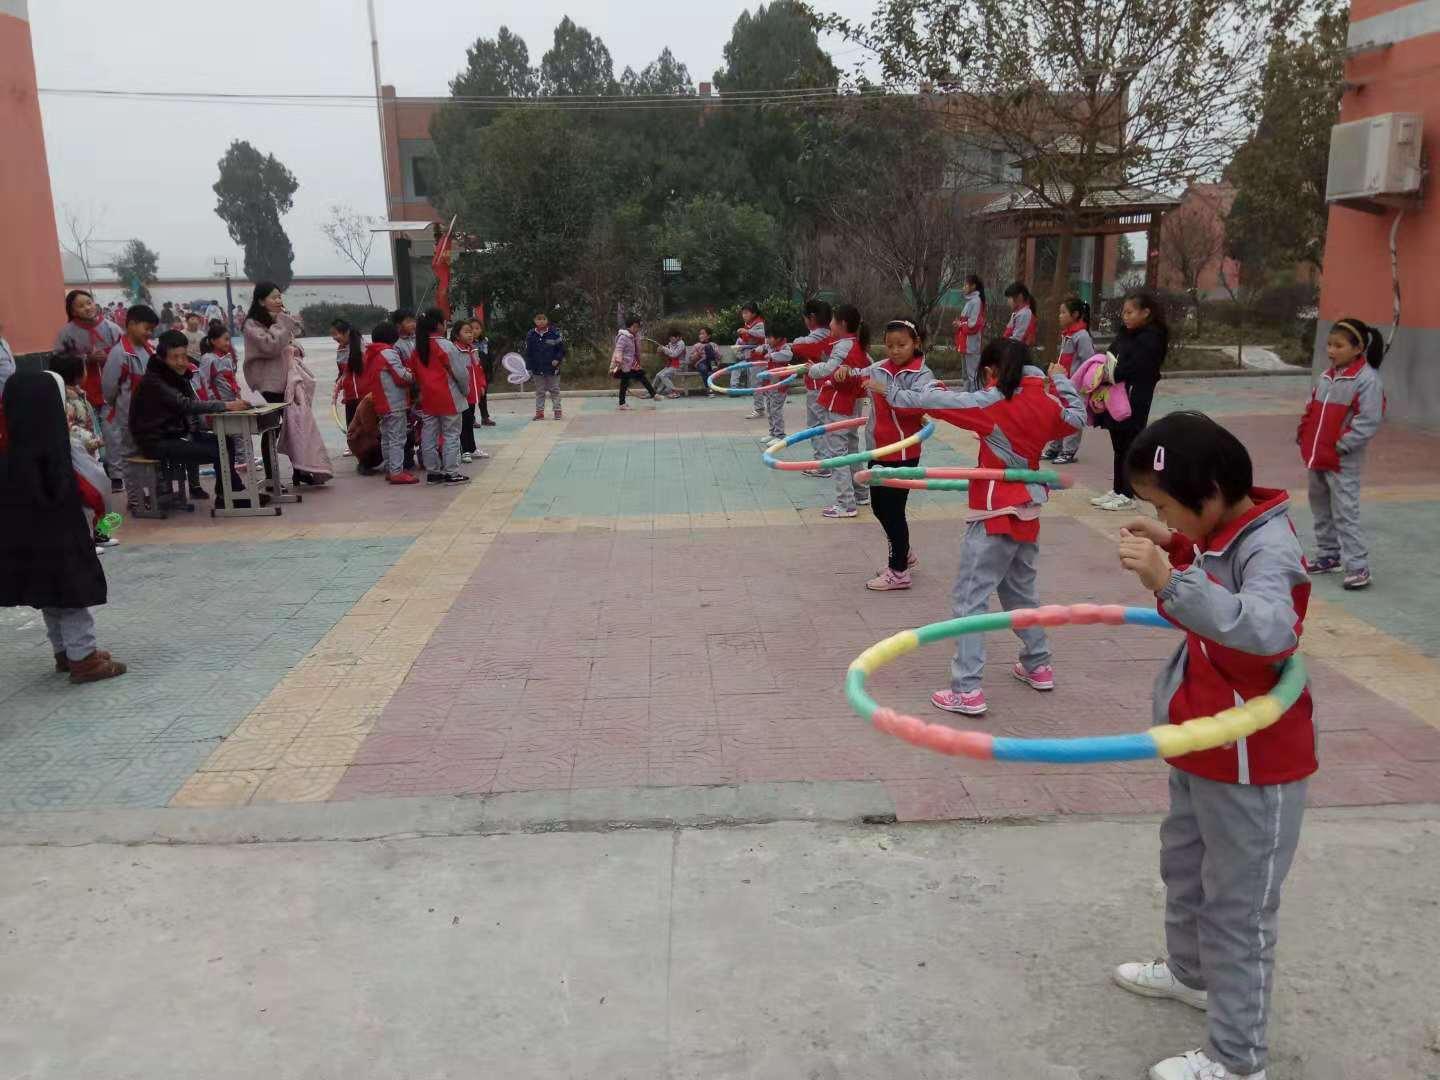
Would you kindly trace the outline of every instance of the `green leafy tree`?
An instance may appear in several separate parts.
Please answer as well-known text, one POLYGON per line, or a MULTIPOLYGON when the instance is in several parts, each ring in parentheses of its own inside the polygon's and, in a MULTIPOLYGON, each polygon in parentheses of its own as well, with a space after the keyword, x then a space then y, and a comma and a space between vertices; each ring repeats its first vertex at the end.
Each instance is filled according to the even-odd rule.
POLYGON ((684 203, 668 208, 654 245, 659 259, 678 258, 682 272, 668 285, 673 302, 682 307, 698 307, 719 301, 738 302, 768 294, 780 285, 780 231, 773 217, 752 205, 732 203, 717 195, 699 195, 684 203))
POLYGON ((117 278, 125 288, 127 297, 132 303, 147 303, 152 299, 148 285, 158 278, 158 254, 139 239, 130 239, 123 247, 111 266, 117 278))
POLYGON ((525 41, 502 24, 495 38, 479 37, 466 51, 466 68, 450 81, 450 93, 456 97, 487 97, 522 98, 535 97, 539 88, 538 74, 530 64, 529 51, 525 41))
POLYGON ((1347 9, 1332 0, 1325 0, 1315 17, 1298 35, 1277 41, 1271 49, 1263 78, 1249 106, 1256 123, 1255 134, 1238 150, 1225 175, 1238 191, 1227 219, 1227 250, 1250 272, 1308 263, 1319 270, 1323 256, 1329 209, 1325 200, 1331 127, 1338 121, 1348 29, 1347 9))
POLYGON ((627 66, 620 79, 620 91, 627 95, 659 95, 692 96, 696 93, 687 66, 676 59, 667 46, 657 58, 638 73, 627 66))
POLYGON ((552 47, 542 57, 539 73, 541 93, 546 96, 576 96, 605 95, 613 92, 616 84, 611 54, 601 39, 565 16, 555 30, 552 47))
POLYGON ((288 169, 272 155, 263 155, 247 141, 234 140, 219 164, 219 181, 212 187, 218 197, 216 213, 225 223, 231 239, 242 246, 244 253, 244 273, 249 279, 274 281, 283 291, 293 280, 293 248, 279 217, 290 210, 298 183, 288 169))
MULTIPOLYGON (((1055 220, 1060 237, 1052 283, 1038 291, 1058 294, 1066 291, 1075 231, 1094 202, 1132 186, 1173 191, 1189 176, 1216 176, 1247 133, 1241 104, 1257 79, 1277 30, 1290 22, 1303 0, 1170 0, 1143 10, 1106 0, 878 0, 873 19, 864 26, 833 16, 819 22, 874 50, 887 85, 897 88, 928 87, 937 101, 936 120, 953 133, 998 149, 1003 160, 1023 163, 1021 175, 1013 180, 1015 197, 1055 220)), ((1041 322, 1047 344, 1053 344, 1054 327, 1041 322)))
POLYGON ((838 81, 838 72, 829 56, 819 44, 813 20, 805 6, 792 0, 776 0, 769 4, 760 4, 753 13, 745 9, 737 19, 723 53, 725 66, 715 72, 714 81, 723 94, 751 90, 802 89, 835 86, 838 81))

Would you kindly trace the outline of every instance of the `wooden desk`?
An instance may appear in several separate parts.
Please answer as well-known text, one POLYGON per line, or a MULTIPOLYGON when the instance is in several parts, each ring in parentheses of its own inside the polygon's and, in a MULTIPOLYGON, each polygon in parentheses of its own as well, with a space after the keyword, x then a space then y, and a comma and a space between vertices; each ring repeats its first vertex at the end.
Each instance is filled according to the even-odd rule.
POLYGON ((285 492, 278 480, 278 438, 283 425, 284 411, 287 406, 283 403, 267 403, 244 410, 212 414, 213 430, 221 446, 221 468, 216 483, 216 500, 211 512, 214 517, 277 516, 282 512, 281 503, 300 503, 303 497, 285 492), (264 478, 260 479, 261 470, 253 460, 250 464, 248 493, 251 504, 248 508, 234 506, 237 494, 232 485, 230 475, 228 437, 235 435, 251 448, 256 435, 260 436, 264 478), (270 505, 261 507, 259 496, 262 492, 270 496, 270 505))

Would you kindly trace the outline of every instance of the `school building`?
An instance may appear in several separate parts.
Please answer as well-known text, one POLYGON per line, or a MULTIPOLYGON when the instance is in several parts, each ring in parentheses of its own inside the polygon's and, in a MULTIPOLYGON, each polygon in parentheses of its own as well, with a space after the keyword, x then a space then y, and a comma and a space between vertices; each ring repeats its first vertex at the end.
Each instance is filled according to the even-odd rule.
MULTIPOLYGON (((1399 324, 1383 368, 1390 416, 1440 426, 1440 266, 1440 204, 1432 187, 1411 205, 1377 212, 1334 205, 1330 208, 1319 308, 1320 322, 1313 362, 1317 372, 1326 366, 1325 339, 1329 326, 1342 317, 1355 316, 1381 328, 1388 336, 1399 304, 1399 324)), ((1440 132, 1440 0, 1352 0, 1341 123, 1392 112, 1420 113, 1423 119, 1423 144, 1433 156, 1440 132)))

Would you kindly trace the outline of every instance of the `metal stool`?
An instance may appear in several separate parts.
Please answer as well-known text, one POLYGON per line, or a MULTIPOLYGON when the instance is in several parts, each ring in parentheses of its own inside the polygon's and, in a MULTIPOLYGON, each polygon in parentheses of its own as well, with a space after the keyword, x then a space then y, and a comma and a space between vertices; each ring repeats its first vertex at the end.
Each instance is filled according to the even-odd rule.
POLYGON ((124 466, 128 513, 131 517, 165 519, 174 511, 194 512, 194 507, 187 496, 187 476, 184 464, 137 456, 126 457, 124 466))

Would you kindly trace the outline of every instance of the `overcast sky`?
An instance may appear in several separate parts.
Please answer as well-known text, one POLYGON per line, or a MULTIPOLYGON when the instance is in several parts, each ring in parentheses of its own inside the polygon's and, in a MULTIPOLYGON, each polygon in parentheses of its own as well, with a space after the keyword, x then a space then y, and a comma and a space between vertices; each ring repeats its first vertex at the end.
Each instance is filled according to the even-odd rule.
MULTIPOLYGON (((217 162, 236 137, 284 161, 300 182, 292 212, 285 219, 299 274, 354 272, 318 231, 332 203, 348 204, 369 215, 384 213, 377 119, 373 108, 183 103, 62 97, 41 93, 51 181, 63 239, 65 205, 85 215, 99 213, 107 251, 136 236, 159 252, 162 277, 210 273, 213 257, 241 257, 214 211, 217 162)), ((369 40, 364 0, 291 0, 287 3, 185 0, 30 0, 30 17, 40 88, 372 93, 369 40)), ((377 0, 382 77, 402 95, 444 95, 449 80, 463 65, 466 46, 506 25, 526 40, 534 64, 549 47, 554 27, 566 13, 602 38, 612 54, 617 74, 627 65, 640 69, 668 45, 697 82, 711 78, 743 3, 684 3, 673 0, 534 0, 505 4, 458 0, 377 0)), ((869 15, 873 0, 830 0, 827 8, 855 18, 869 15)), ((861 59, 850 44, 826 41, 841 68, 861 59)), ((369 269, 389 273, 381 244, 369 269)))

